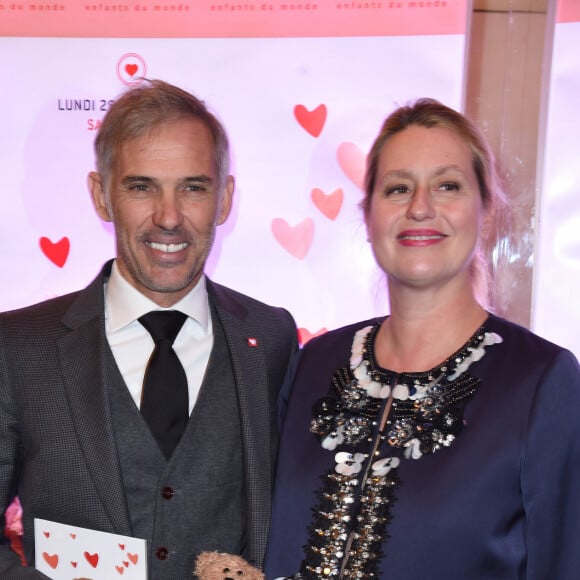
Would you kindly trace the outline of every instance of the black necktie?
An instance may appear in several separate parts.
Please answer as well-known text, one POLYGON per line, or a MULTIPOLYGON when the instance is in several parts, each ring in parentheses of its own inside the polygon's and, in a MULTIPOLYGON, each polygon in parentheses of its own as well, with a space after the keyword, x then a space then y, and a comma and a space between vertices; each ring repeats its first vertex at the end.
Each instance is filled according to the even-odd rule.
POLYGON ((141 412, 165 456, 168 460, 182 435, 188 420, 188 390, 186 374, 172 346, 175 339, 187 317, 184 313, 174 311, 153 311, 137 319, 150 334, 155 342, 155 347, 146 369, 141 400, 141 412))

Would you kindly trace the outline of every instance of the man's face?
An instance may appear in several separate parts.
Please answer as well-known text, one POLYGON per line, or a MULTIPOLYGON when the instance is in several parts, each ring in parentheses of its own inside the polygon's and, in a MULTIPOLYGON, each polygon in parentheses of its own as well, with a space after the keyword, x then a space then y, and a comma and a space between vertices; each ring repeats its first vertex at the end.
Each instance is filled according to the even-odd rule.
POLYGON ((194 119, 180 119, 162 125, 151 132, 125 144, 119 154, 109 181, 109 192, 99 173, 89 174, 89 184, 97 213, 101 218, 114 224, 117 249, 117 264, 122 275, 134 287, 159 305, 166 307, 172 306, 194 287, 201 275, 215 236, 215 227, 226 220, 230 212, 234 185, 233 178, 229 175, 221 190, 216 168, 213 139, 208 129, 201 121, 194 119))

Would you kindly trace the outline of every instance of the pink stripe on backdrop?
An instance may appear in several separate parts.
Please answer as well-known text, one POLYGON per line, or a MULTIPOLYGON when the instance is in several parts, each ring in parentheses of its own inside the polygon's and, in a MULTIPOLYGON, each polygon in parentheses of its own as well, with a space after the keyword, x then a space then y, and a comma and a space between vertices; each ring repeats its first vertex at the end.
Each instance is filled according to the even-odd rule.
POLYGON ((580 0, 559 0, 557 18, 557 22, 561 23, 572 22, 580 22, 580 0))
POLYGON ((198 0, 187 2, 151 0, 133 1, 51 0, 0 0, 0 36, 48 37, 175 38, 315 37, 394 36, 436 34, 464 34, 466 29, 466 13, 468 2, 464 0, 208 0, 198 0))

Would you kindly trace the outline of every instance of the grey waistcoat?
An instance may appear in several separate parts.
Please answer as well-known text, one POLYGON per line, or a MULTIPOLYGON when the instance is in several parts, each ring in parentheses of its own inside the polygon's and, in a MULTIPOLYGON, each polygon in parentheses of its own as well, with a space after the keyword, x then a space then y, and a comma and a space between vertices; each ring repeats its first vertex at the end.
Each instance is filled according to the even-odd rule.
POLYGON ((199 395, 183 436, 170 460, 166 461, 132 399, 118 370, 111 386, 111 408, 116 441, 127 502, 134 536, 146 539, 148 544, 149 579, 154 580, 168 580, 191 579, 197 554, 205 550, 216 550, 239 554, 243 552, 245 539, 244 486, 240 416, 237 396, 229 353, 222 326, 213 312, 214 344, 199 395))

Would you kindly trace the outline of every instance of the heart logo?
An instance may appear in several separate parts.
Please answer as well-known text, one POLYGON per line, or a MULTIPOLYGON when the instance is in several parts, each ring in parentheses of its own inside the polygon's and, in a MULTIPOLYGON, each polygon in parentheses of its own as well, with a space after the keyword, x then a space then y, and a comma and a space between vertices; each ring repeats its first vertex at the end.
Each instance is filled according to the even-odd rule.
POLYGON ((348 142, 344 142, 339 145, 337 151, 337 157, 339 165, 347 177, 360 189, 364 189, 364 178, 366 163, 366 157, 362 152, 355 144, 348 142))
POLYGON ((319 188, 314 188, 311 192, 311 198, 316 207, 328 218, 332 220, 335 220, 339 213, 342 206, 344 197, 342 189, 338 188, 334 192, 327 194, 319 188))
POLYGON ((39 241, 40 247, 45 256, 56 265, 62 268, 67 260, 70 248, 70 242, 68 238, 64 237, 54 244, 48 237, 41 237, 39 241))
POLYGON ((308 329, 299 326, 298 331, 298 338, 300 345, 304 345, 310 340, 327 332, 328 332, 327 328, 322 328, 312 334, 308 329))
POLYGON ((304 259, 309 249, 313 239, 314 231, 314 223, 311 218, 307 218, 293 227, 288 224, 283 218, 275 218, 271 224, 271 229, 274 236, 280 245, 287 251, 298 259, 304 259))
POLYGON ((138 65, 134 64, 126 64, 125 66, 125 70, 128 75, 132 77, 133 76, 135 75, 138 70, 138 65))
POLYGON ((58 554, 50 555, 48 553, 44 552, 43 551, 42 556, 45 561, 52 569, 56 569, 58 565, 59 559, 59 558, 58 554))
POLYGON ((128 553, 127 555, 132 564, 136 565, 138 561, 138 554, 134 554, 128 553))
POLYGON ((94 568, 96 568, 98 564, 99 559, 99 555, 97 553, 91 554, 85 551, 84 556, 88 563, 94 568))
POLYGON ((44 531, 43 534, 46 538, 49 538, 50 536, 50 532, 44 531))
POLYGON ((325 123, 327 115, 327 108, 323 103, 310 112, 307 108, 300 104, 294 107, 294 115, 299 124, 310 134, 314 137, 318 137, 321 133, 325 123))
POLYGON ((118 573, 118 574, 122 575, 124 573, 125 569, 124 570, 123 566, 119 566, 115 565, 115 568, 118 573))

